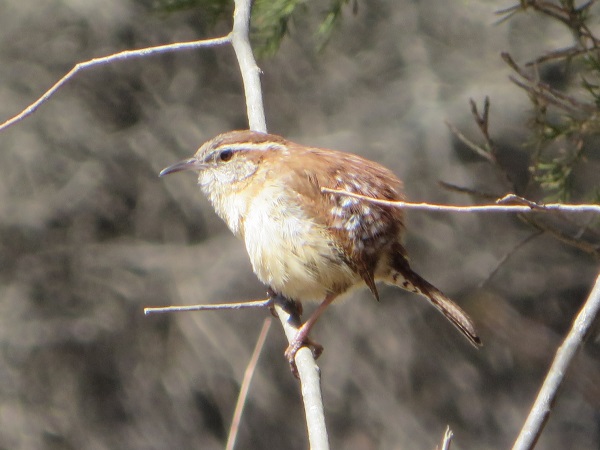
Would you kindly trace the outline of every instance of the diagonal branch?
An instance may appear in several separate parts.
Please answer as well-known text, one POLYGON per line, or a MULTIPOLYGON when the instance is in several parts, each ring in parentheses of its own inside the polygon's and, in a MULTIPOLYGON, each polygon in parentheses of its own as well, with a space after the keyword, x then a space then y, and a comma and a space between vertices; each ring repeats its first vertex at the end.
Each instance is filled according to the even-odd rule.
POLYGON ((145 48, 136 50, 129 50, 107 56, 95 58, 77 64, 40 97, 18 114, 0 124, 0 132, 20 121, 32 114, 74 76, 80 72, 97 66, 119 61, 176 51, 188 50, 209 47, 213 47, 223 45, 231 42, 231 34, 223 37, 194 41, 177 43, 145 48))
POLYGON ((584 305, 576 318, 570 331, 556 353, 555 358, 524 425, 514 445, 512 450, 529 450, 534 448, 549 417, 552 408, 558 395, 558 391, 564 380, 567 371, 577 352, 582 345, 600 311, 600 273, 592 290, 584 305))
POLYGON ((549 103, 561 109, 575 113, 580 112, 584 112, 590 114, 596 113, 596 107, 591 104, 582 102, 571 96, 563 93, 542 82, 536 77, 529 74, 517 64, 506 51, 501 54, 502 59, 522 78, 528 82, 526 83, 521 81, 513 76, 509 77, 512 82, 529 93, 542 98, 549 103))

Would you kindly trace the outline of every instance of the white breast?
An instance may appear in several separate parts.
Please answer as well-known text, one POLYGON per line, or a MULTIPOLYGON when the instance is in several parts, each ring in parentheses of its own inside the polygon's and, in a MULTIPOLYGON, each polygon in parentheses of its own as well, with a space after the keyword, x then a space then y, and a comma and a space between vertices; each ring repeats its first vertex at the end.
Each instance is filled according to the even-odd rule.
POLYGON ((335 248, 330 246, 323 226, 315 223, 301 208, 291 193, 287 193, 277 185, 269 188, 263 187, 260 194, 254 198, 246 213, 244 224, 244 237, 248 253, 255 273, 261 281, 285 296, 297 300, 323 300, 328 293, 344 286, 348 287, 361 281, 351 269, 340 261, 335 248))

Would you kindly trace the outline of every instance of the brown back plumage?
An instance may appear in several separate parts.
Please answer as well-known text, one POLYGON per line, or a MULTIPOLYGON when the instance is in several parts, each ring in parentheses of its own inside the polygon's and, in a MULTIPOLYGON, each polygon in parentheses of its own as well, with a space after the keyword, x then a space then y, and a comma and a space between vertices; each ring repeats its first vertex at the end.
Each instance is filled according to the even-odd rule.
POLYGON ((375 283, 375 273, 378 262, 387 247, 401 240, 404 226, 402 209, 386 207, 346 196, 321 192, 321 186, 388 200, 403 200, 401 181, 387 168, 367 160, 357 155, 331 150, 304 147, 288 142, 290 153, 287 157, 287 163, 291 169, 285 182, 298 193, 310 216, 322 221, 327 228, 334 245, 338 246, 345 262, 359 274, 377 299, 380 299, 375 283))

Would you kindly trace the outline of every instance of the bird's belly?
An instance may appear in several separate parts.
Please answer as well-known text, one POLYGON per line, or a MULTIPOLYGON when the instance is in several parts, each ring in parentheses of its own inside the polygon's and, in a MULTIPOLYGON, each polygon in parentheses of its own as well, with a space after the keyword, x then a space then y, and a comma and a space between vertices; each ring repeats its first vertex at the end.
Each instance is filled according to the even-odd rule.
POLYGON ((362 282, 361 278, 344 262, 336 248, 330 244, 331 239, 322 225, 317 224, 304 214, 298 207, 291 205, 286 208, 266 202, 262 202, 251 209, 244 221, 244 237, 248 253, 255 273, 261 281, 271 287, 274 291, 297 301, 321 301, 330 293, 341 294, 354 285, 362 282))

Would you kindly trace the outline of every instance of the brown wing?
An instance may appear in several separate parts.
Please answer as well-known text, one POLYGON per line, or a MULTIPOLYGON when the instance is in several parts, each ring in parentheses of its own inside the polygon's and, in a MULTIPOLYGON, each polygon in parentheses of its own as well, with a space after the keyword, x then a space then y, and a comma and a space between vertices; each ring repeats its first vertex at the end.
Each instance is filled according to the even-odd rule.
POLYGON ((378 299, 378 294, 375 284, 374 273, 383 249, 398 240, 403 230, 403 214, 401 209, 382 206, 347 196, 320 192, 322 186, 386 200, 402 200, 402 185, 399 179, 388 169, 378 164, 355 155, 337 151, 314 148, 305 148, 291 145, 291 152, 304 152, 303 158, 288 158, 296 182, 291 183, 311 215, 326 226, 334 243, 347 264, 361 276, 374 295, 378 299))

